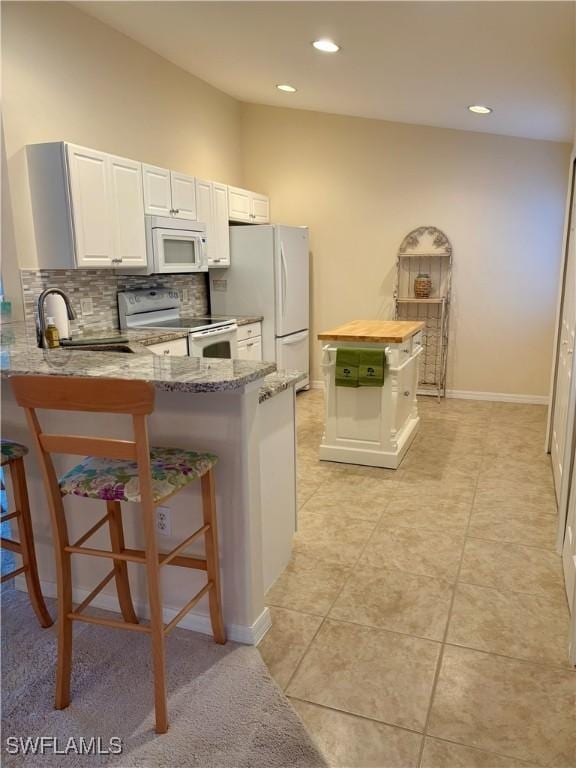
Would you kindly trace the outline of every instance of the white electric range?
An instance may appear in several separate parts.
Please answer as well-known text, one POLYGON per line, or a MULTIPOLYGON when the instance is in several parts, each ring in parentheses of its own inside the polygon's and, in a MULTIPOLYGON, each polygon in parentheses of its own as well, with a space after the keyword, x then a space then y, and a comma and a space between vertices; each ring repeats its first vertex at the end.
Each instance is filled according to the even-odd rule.
POLYGON ((188 354, 193 357, 232 358, 237 357, 237 324, 235 319, 214 319, 207 317, 187 317, 181 315, 181 303, 178 291, 165 288, 124 291, 118 293, 118 304, 120 328, 136 330, 151 329, 188 329, 188 354))

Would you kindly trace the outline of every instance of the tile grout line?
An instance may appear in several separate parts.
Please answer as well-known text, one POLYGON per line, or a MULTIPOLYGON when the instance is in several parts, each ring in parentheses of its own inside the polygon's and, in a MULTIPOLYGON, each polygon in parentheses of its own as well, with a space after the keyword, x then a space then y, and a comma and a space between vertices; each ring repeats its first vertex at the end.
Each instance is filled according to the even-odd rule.
MULTIPOLYGON (((417 768, 421 768, 423 755, 436 692, 443 663, 444 652, 452 618, 453 611, 459 579, 462 568, 468 535, 472 519, 473 510, 479 481, 480 470, 478 470, 474 487, 474 492, 471 500, 468 521, 464 534, 460 559, 454 582, 454 586, 451 597, 447 618, 433 680, 428 707, 423 729, 423 736, 418 759, 416 764, 417 768)), ((492 419, 492 409, 490 409, 490 416, 488 420, 488 427, 492 419)), ((482 443, 482 455, 484 455, 485 446, 483 438, 482 443)))

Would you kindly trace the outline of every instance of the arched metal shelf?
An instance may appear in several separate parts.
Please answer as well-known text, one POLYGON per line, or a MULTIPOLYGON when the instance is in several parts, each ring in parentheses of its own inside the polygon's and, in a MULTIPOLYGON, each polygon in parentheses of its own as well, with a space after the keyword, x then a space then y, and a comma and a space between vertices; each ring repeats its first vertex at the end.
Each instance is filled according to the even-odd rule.
POLYGON ((406 235, 398 249, 396 283, 394 295, 395 309, 395 318, 402 320, 419 320, 425 323, 423 334, 423 353, 421 361, 418 394, 435 395, 439 398, 446 396, 446 380, 452 269, 452 246, 445 233, 433 226, 423 226, 415 229, 406 235), (429 298, 419 298, 414 295, 414 280, 419 273, 428 273, 432 281, 432 291, 429 298))

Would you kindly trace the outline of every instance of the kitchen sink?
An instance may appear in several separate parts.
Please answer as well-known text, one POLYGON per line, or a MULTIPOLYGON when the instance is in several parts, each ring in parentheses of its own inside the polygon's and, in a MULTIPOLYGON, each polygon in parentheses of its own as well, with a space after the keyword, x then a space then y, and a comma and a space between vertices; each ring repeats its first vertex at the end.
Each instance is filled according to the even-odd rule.
POLYGON ((134 354, 134 350, 127 344, 87 344, 62 345, 64 348, 81 351, 113 352, 118 353, 130 353, 134 354))

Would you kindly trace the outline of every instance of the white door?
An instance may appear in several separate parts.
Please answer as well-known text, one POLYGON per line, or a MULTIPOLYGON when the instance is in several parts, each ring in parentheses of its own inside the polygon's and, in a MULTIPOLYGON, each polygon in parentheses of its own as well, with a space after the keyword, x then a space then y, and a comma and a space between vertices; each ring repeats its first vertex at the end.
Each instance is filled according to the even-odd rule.
POLYGON ((252 222, 251 211, 251 193, 247 190, 229 186, 228 189, 228 198, 229 218, 231 221, 252 222))
POLYGON ((308 230, 304 227, 292 227, 276 226, 275 231, 275 242, 274 246, 276 295, 275 309, 276 331, 276 336, 286 336, 309 328, 309 265, 308 230))
POLYGON ((142 175, 141 163, 127 159, 113 156, 109 156, 109 167, 112 211, 114 230, 115 260, 119 259, 121 264, 135 267, 147 265, 142 175))
POLYGON ((564 543, 562 552, 565 583, 566 590, 570 607, 572 608, 572 599, 576 592, 576 470, 572 478, 564 543))
POLYGON ((172 207, 170 179, 170 170, 150 165, 142 165, 145 212, 146 214, 158 216, 170 216, 172 207))
POLYGON ((212 206, 214 233, 214 237, 216 244, 216 252, 212 261, 212 266, 226 267, 230 265, 230 242, 229 235, 228 190, 225 184, 213 183, 213 195, 212 206))
POLYGON ((252 219, 255 224, 265 224, 270 222, 270 210, 269 199, 267 196, 255 193, 252 193, 251 198, 251 207, 252 219))
POLYGON ((114 234, 112 212, 110 201, 110 178, 108 170, 108 156, 104 153, 68 144, 67 153, 74 233, 75 239, 76 267, 111 267, 114 256, 114 234))
POLYGON ((296 370, 309 374, 309 331, 299 333, 282 338, 276 338, 276 365, 279 370, 296 370))
POLYGON ((197 220, 196 195, 196 181, 194 177, 171 171, 171 178, 172 208, 172 213, 175 217, 193 220, 197 220))
POLYGON ((572 362, 576 337, 576 197, 575 195, 572 211, 562 307, 560 338, 555 396, 551 447, 552 465, 557 496, 560 500, 566 448, 566 440, 568 425, 568 409, 572 380, 572 362))
POLYGON ((204 223, 206 227, 207 244, 206 249, 208 264, 211 267, 213 258, 217 258, 218 245, 216 241, 214 221, 213 198, 213 182, 196 179, 196 198, 197 218, 198 222, 204 223))

